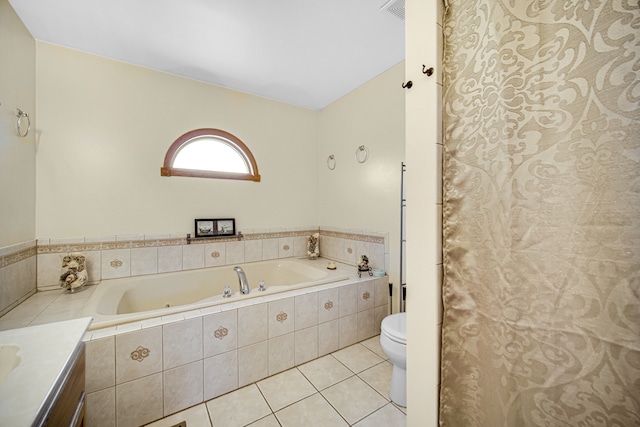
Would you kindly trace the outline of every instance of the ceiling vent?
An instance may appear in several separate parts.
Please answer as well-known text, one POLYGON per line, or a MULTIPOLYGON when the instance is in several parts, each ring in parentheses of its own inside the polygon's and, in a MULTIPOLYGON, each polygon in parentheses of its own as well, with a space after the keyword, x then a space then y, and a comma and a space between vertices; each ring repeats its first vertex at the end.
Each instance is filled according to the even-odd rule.
POLYGON ((386 11, 397 18, 403 21, 405 20, 405 0, 390 0, 382 6, 380 10, 382 11, 386 11))

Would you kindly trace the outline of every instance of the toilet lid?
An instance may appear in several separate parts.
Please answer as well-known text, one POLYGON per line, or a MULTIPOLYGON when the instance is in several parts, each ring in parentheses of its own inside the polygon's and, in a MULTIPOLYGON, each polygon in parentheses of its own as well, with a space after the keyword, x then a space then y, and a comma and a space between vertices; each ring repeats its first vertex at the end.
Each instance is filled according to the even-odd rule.
POLYGON ((400 313, 393 314, 384 318, 381 325, 381 330, 391 339, 398 342, 406 343, 406 312, 402 312, 400 313))

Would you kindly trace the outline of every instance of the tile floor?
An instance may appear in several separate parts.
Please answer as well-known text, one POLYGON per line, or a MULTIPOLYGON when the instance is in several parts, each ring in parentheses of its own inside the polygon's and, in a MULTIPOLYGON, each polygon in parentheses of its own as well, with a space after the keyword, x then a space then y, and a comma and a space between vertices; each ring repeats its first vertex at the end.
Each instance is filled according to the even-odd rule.
MULTIPOLYGON (((241 426, 264 427, 330 427, 337 426, 378 427, 400 427, 406 425, 406 409, 397 406, 390 402, 389 391, 392 367, 379 345, 379 335, 372 338, 273 376, 152 423, 147 427, 171 427, 185 420, 188 427, 228 427, 241 426)), ((95 286, 90 286, 78 294, 65 294, 60 290, 39 292, 32 296, 0 319, 0 330, 10 329, 69 319, 78 317, 83 305, 93 292, 95 286)))
POLYGON ((370 339, 283 372, 152 423, 147 427, 171 427, 183 421, 190 427, 340 427, 345 426, 368 427, 400 427, 406 425, 406 410, 390 402, 389 393, 392 365, 387 361, 376 336, 370 339))

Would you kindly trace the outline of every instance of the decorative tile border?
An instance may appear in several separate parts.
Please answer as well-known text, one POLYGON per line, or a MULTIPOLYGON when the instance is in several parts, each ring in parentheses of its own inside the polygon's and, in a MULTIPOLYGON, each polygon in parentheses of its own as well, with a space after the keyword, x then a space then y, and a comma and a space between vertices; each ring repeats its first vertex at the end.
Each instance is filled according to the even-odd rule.
POLYGON ((16 252, 6 254, 0 257, 0 268, 6 267, 24 260, 37 255, 36 247, 34 243, 34 246, 29 248, 20 250, 16 252))
MULTIPOLYGON (((193 244, 223 243, 237 241, 238 237, 228 238, 207 238, 191 239, 189 244, 186 238, 163 238, 146 240, 142 239, 120 240, 115 236, 112 241, 105 237, 103 242, 98 239, 90 239, 94 241, 77 242, 84 239, 68 239, 70 243, 49 243, 49 240, 34 242, 32 246, 25 249, 23 245, 15 245, 19 248, 13 252, 9 247, 3 249, 7 252, 0 256, 0 268, 21 261, 37 254, 42 254, 76 252, 139 248, 174 246, 193 244)), ((319 231, 321 235, 371 243, 384 244, 384 237, 375 235, 337 231, 309 229, 310 230, 253 233, 243 235, 242 240, 259 240, 294 237, 305 237, 319 231)), ((281 248, 286 251, 290 249, 288 244, 281 248)), ((214 252, 217 256, 221 254, 214 252)))
MULTIPOLYGON (((300 231, 292 231, 248 234, 243 234, 241 240, 237 237, 223 238, 197 238, 199 239, 176 238, 141 240, 137 239, 131 240, 122 240, 108 241, 82 242, 71 242, 78 239, 69 239, 70 243, 38 243, 37 248, 38 254, 110 250, 115 249, 125 249, 155 247, 191 245, 198 245, 214 243, 224 243, 242 240, 248 241, 293 237, 305 237, 317 231, 318 230, 302 230, 300 231)), ((221 255, 217 252, 217 256, 221 255)))
MULTIPOLYGON (((192 238, 188 242, 186 237, 182 238, 176 238, 141 240, 140 239, 128 240, 117 240, 117 236, 115 240, 111 241, 80 242, 70 242, 77 239, 69 239, 70 243, 38 243, 37 248, 37 254, 73 252, 92 251, 168 246, 174 246, 191 244, 196 245, 214 243, 222 243, 238 241, 238 237, 224 238, 200 238, 196 239, 192 238)), ((383 236, 326 230, 310 230, 272 232, 266 232, 247 234, 243 234, 242 240, 248 241, 295 237, 305 237, 316 232, 324 236, 334 237, 364 242, 382 244, 386 243, 383 236)), ((282 247, 285 251, 289 249, 288 244, 282 247)))
POLYGON ((345 232, 334 231, 328 230, 320 230, 320 235, 323 236, 333 237, 340 238, 357 241, 380 244, 384 244, 385 240, 383 236, 372 234, 365 234, 345 232))

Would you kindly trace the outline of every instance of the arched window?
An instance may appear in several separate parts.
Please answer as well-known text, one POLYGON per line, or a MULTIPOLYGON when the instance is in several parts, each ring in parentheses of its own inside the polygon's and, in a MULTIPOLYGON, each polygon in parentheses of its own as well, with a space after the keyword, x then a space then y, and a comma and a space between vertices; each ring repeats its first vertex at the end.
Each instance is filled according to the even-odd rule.
POLYGON ((161 176, 180 176, 231 179, 260 181, 257 165, 251 152, 243 142, 230 133, 216 129, 198 129, 186 133, 178 138, 167 151, 161 172, 161 176))

